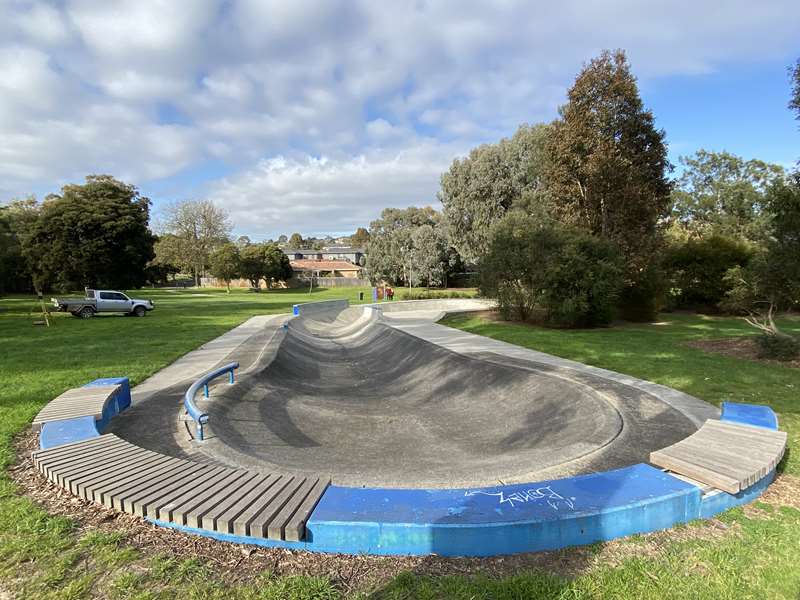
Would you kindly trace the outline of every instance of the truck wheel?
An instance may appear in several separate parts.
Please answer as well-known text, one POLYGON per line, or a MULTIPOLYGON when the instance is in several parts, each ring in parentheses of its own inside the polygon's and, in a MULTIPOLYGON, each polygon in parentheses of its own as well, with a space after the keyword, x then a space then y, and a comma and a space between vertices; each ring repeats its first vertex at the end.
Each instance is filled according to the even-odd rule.
POLYGON ((86 319, 90 318, 94 316, 94 310, 89 307, 85 307, 81 309, 79 313, 78 313, 81 318, 86 319))
POLYGON ((136 306, 133 310, 133 314, 137 317, 144 317, 146 314, 146 310, 144 306, 136 306))

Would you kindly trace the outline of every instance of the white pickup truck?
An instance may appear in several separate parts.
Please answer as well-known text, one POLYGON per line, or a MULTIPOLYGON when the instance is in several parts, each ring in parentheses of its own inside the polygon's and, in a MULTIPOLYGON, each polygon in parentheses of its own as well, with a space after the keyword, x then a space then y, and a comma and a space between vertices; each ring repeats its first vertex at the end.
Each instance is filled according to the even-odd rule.
POLYGON ((87 289, 84 298, 50 298, 58 311, 72 313, 75 317, 86 318, 92 318, 96 313, 115 312, 120 312, 139 317, 144 317, 148 311, 155 309, 152 300, 147 300, 131 298, 122 292, 110 290, 99 290, 87 289))

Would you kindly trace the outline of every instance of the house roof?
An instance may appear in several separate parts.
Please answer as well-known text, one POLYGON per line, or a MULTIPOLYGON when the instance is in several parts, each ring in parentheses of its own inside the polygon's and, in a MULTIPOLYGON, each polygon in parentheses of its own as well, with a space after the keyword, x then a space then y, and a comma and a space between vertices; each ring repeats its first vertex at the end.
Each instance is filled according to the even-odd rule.
POLYGON ((364 249, 355 247, 343 246, 330 246, 323 248, 322 252, 325 253, 334 254, 338 253, 342 254, 357 253, 364 253, 364 249))
POLYGON ((289 260, 293 269, 299 271, 360 271, 362 267, 345 261, 333 260, 315 260, 301 259, 299 260, 289 260))

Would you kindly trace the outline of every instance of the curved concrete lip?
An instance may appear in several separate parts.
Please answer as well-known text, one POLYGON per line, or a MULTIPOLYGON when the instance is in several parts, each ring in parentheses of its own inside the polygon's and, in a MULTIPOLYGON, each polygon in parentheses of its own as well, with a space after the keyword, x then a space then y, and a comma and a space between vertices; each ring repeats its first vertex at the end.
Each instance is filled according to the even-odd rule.
POLYGON ((211 415, 206 442, 188 441, 187 428, 177 420, 178 407, 161 394, 138 406, 113 425, 116 432, 136 443, 158 451, 267 472, 330 473, 335 484, 359 487, 442 488, 483 486, 556 478, 617 468, 645 461, 651 451, 674 443, 695 431, 697 421, 719 413, 704 403, 687 407, 664 401, 656 391, 605 377, 601 370, 576 369, 566 364, 547 364, 527 356, 510 356, 485 339, 434 324, 445 311, 485 309, 487 304, 465 301, 383 304, 384 319, 365 308, 318 310, 291 321, 286 331, 275 324, 273 334, 255 336, 236 350, 252 358, 234 387, 217 386, 209 400, 197 402, 211 415), (435 339, 444 330, 456 340, 472 337, 469 349, 435 339))

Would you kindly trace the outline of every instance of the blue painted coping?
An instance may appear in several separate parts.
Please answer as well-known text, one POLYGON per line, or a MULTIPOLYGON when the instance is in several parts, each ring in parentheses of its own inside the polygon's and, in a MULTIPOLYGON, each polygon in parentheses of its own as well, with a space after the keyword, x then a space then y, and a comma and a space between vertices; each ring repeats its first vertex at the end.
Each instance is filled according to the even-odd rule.
POLYGON ((54 421, 43 424, 40 432, 39 443, 41 449, 47 449, 65 444, 89 439, 100 435, 95 419, 91 416, 87 416, 79 418, 66 420, 54 421))
POLYGON ((612 471, 538 483, 467 489, 402 489, 329 487, 306 525, 306 540, 301 543, 259 539, 205 531, 150 519, 156 524, 227 541, 331 553, 393 555, 487 556, 554 549, 612 539, 621 536, 668 528, 697 518, 700 512, 701 490, 644 463, 612 471))
POLYGON ((120 385, 118 392, 111 397, 104 407, 101 419, 97 420, 90 416, 73 419, 54 421, 43 424, 40 434, 39 443, 41 449, 47 449, 60 445, 92 438, 100 435, 113 417, 127 409, 131 403, 130 385, 127 377, 97 379, 82 387, 91 387, 109 385, 120 385))
POLYGON ((778 422, 777 415, 767 406, 729 402, 723 402, 721 406, 722 409, 721 420, 765 428, 774 430, 778 430, 778 422))

